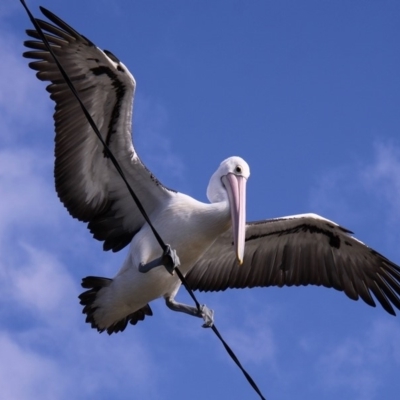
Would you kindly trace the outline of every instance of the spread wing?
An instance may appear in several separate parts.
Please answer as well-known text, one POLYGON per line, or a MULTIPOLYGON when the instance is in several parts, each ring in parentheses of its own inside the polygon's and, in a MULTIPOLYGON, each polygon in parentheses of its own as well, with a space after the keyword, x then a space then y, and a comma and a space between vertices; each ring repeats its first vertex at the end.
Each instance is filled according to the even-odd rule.
MULTIPOLYGON (((36 30, 27 30, 27 35, 36 40, 28 40, 23 44, 31 50, 24 53, 24 57, 35 60, 28 65, 37 72, 37 76, 40 80, 52 82, 46 88, 55 104, 55 183, 58 196, 73 217, 88 223, 88 227, 96 239, 104 241, 104 249, 118 251, 128 244, 144 222, 142 217, 111 161, 105 154, 102 146, 86 119, 76 99, 65 82, 56 64, 36 30)), ((52 23, 37 19, 59 61, 64 68, 101 133, 103 138, 119 162, 128 180, 146 210, 149 214, 175 193, 163 186, 143 164, 137 155, 132 143, 131 124, 135 80, 126 67, 111 53, 100 49, 52 13, 41 7, 41 11, 52 23)))
POLYGON ((220 291, 229 288, 243 288, 250 287, 317 285, 344 291, 349 298, 356 300, 360 297, 368 304, 375 307, 374 296, 388 313, 396 315, 392 305, 400 310, 400 267, 396 265, 378 253, 350 235, 351 232, 326 219, 313 214, 304 214, 295 216, 249 223, 247 226, 244 262, 242 266, 237 266, 230 232, 221 235, 211 247, 193 267, 186 277, 192 289, 203 291, 220 291))

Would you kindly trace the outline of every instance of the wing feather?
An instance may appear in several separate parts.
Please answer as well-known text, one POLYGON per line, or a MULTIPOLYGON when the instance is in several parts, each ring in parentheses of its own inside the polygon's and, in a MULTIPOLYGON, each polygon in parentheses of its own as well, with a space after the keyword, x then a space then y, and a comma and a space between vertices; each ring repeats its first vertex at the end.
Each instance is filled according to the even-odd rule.
MULTIPOLYGON (((144 222, 125 186, 86 119, 77 101, 60 73, 56 64, 36 30, 28 29, 26 34, 35 40, 27 40, 24 45, 30 50, 24 53, 24 57, 34 60, 28 64, 33 69, 40 80, 50 81, 47 90, 55 104, 55 178, 56 190, 60 199, 73 217, 88 223, 88 227, 96 239, 104 241, 104 249, 118 251, 129 243, 144 222)), ((58 59, 73 83, 81 99, 99 129, 102 136, 119 162, 129 182, 149 214, 175 193, 161 184, 142 163, 133 147, 131 133, 131 122, 135 80, 126 67, 112 53, 101 50, 90 41, 48 10, 40 8, 49 21, 37 20, 58 59)))
POLYGON ((313 214, 305 214, 296 216, 250 223, 247 225, 244 264, 239 267, 235 259, 230 231, 221 235, 189 272, 186 277, 193 289, 203 291, 216 291, 234 288, 278 286, 320 285, 342 291, 351 299, 356 300, 360 298, 369 305, 375 307, 374 296, 388 313, 396 315, 393 307, 400 309, 400 267, 390 261, 352 236, 351 232, 326 219, 313 214))

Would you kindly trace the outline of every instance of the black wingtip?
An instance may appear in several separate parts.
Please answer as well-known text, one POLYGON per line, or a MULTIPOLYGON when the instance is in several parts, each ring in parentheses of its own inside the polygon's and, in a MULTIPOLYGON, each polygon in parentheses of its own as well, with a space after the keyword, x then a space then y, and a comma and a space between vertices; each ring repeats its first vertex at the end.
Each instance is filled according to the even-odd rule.
MULTIPOLYGON (((44 7, 40 6, 40 9, 44 16, 60 28, 77 39, 82 39, 86 41, 88 45, 93 46, 94 46, 93 42, 92 42, 88 39, 82 35, 73 28, 59 17, 44 7)), ((40 23, 40 19, 36 19, 38 23, 40 23)), ((48 23, 44 21, 45 25, 46 24, 48 23)))
POLYGON ((60 20, 60 18, 58 17, 53 13, 49 10, 42 6, 39 6, 39 8, 43 15, 45 16, 53 22, 57 23, 56 21, 60 20))
POLYGON ((47 14, 45 13, 51 13, 49 10, 42 6, 39 6, 40 11, 45 15, 47 14))

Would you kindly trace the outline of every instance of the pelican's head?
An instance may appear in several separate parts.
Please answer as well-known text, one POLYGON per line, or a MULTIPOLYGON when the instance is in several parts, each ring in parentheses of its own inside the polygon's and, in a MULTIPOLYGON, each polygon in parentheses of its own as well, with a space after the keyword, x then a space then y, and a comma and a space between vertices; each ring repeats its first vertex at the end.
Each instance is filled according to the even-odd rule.
POLYGON ((207 191, 207 197, 212 202, 228 201, 231 214, 234 246, 237 259, 240 266, 243 262, 245 241, 246 219, 246 184, 247 180, 250 175, 250 169, 248 165, 242 158, 234 156, 227 159, 222 162, 217 170, 211 178, 207 191))

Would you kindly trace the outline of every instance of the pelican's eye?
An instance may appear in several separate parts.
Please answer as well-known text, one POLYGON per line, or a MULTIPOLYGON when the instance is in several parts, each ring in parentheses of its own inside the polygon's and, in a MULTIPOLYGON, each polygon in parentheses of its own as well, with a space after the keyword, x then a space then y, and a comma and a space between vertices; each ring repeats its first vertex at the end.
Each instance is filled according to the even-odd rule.
POLYGON ((235 172, 239 174, 242 173, 242 167, 239 165, 238 164, 235 168, 235 172))

